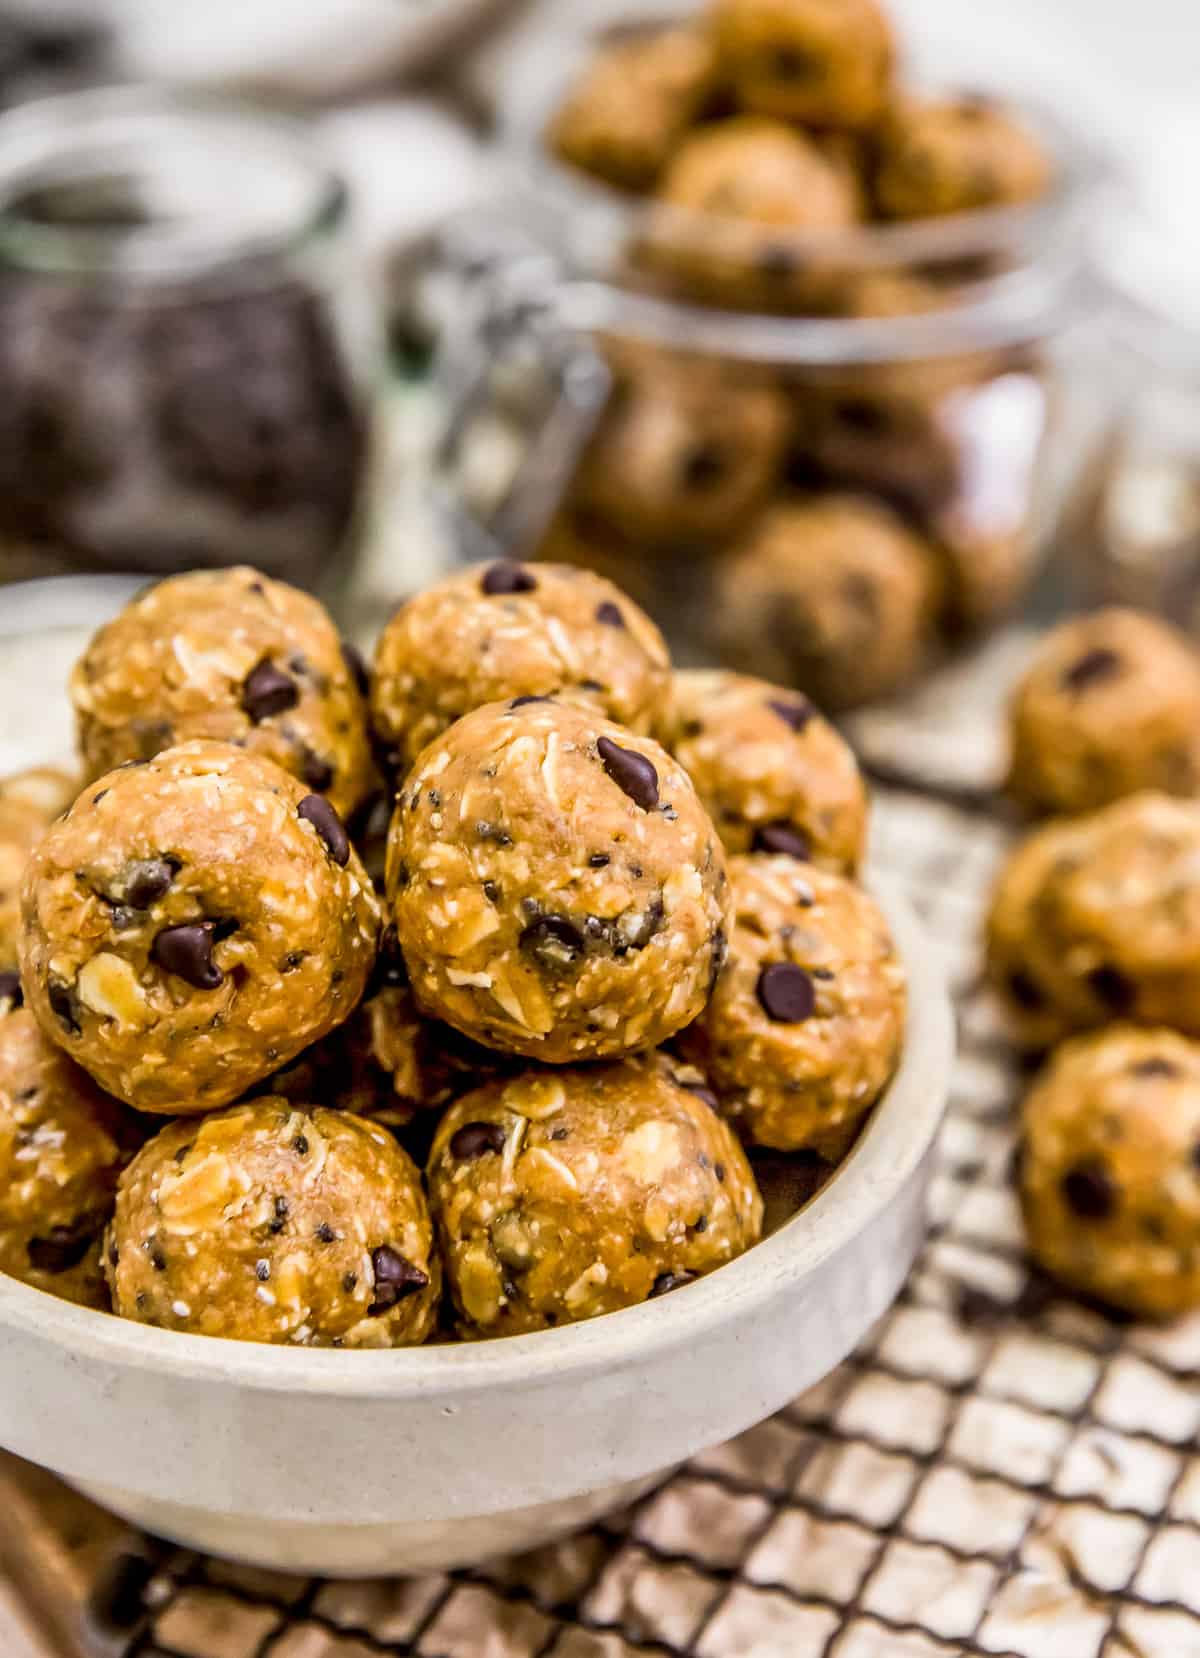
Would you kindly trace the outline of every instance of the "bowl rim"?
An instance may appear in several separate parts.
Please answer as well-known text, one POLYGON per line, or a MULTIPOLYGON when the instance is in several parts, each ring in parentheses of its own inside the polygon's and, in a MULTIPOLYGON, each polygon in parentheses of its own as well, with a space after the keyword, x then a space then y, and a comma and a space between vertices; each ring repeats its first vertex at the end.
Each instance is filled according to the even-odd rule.
POLYGON ((480 1342, 354 1352, 250 1343, 149 1327, 64 1301, 0 1274, 0 1333, 31 1337, 60 1350, 64 1364, 87 1361, 151 1374, 163 1383, 192 1381, 265 1396, 338 1396, 355 1400, 441 1397, 452 1415, 452 1401, 487 1389, 556 1387, 623 1366, 651 1364, 657 1356, 716 1333, 727 1318, 765 1315, 779 1293, 795 1290, 872 1223, 904 1189, 928 1152, 944 1114, 954 1042, 952 1015, 938 956, 897 886, 885 880, 870 883, 892 929, 908 981, 908 1015, 900 1066, 862 1135, 835 1175, 804 1208, 747 1253, 666 1297, 562 1328, 480 1342))

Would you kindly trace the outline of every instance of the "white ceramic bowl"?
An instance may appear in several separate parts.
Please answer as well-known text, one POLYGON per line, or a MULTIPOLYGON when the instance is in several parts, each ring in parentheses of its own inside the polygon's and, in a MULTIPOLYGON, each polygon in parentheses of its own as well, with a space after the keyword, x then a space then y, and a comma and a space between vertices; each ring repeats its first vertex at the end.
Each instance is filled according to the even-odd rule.
MULTIPOLYGON (((760 1421, 827 1373, 850 1351, 896 1296, 924 1234, 924 1191, 947 1090, 952 1045, 951 1018, 937 959, 903 901, 885 889, 881 894, 909 976, 910 1014, 901 1070, 853 1152, 823 1192, 755 1249, 712 1275, 652 1303, 572 1327, 488 1343, 390 1352, 338 1352, 256 1346, 148 1328, 63 1303, 0 1274, 0 1445, 53 1471, 137 1525, 197 1548, 278 1568, 355 1576, 460 1565, 534 1546, 648 1490, 682 1460, 760 1421)), ((114 577, 39 582, 6 589, 0 609, 0 771, 67 757, 71 748, 65 674, 93 627, 127 600, 137 583, 114 577)))

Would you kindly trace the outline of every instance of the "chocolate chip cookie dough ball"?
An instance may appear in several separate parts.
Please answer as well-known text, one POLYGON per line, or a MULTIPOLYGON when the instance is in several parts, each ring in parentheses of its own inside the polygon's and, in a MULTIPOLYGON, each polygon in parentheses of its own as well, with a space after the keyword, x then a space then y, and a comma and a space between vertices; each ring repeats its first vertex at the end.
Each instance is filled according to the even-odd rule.
POLYGON ((196 1334, 276 1344, 388 1348, 420 1344, 434 1327, 441 1275, 419 1172, 387 1130, 346 1113, 264 1097, 194 1121, 174 1121, 148 1143, 122 1176, 105 1259, 116 1312, 137 1322, 196 1334))
POLYGON ((679 27, 644 31, 603 46, 573 85, 551 122, 547 137, 550 148, 563 160, 621 189, 640 190, 650 187, 675 144, 707 99, 715 81, 715 54, 712 40, 700 29, 679 27))
POLYGON ((674 1290, 741 1254, 761 1236, 762 1203, 746 1159, 728 1127, 704 1099, 677 1083, 653 1059, 555 1071, 531 1070, 466 1095, 445 1115, 428 1164, 430 1195, 451 1291, 466 1336, 518 1334, 602 1315, 674 1290))
POLYGON ((1056 1054, 1023 1103, 1020 1183, 1030 1251, 1048 1272, 1071 1287, 1141 1316, 1169 1319, 1200 1305, 1200 1046, 1172 1032, 1118 1025, 1098 1035, 1073 1040, 1056 1054))
POLYGON ((585 710, 548 699, 519 698, 478 709, 426 749, 397 798, 388 851, 387 895, 418 1003, 427 1012, 490 1047, 557 1064, 613 1056, 659 1044, 700 1012, 724 955, 727 894, 722 846, 683 769, 657 745, 585 710))
POLYGON ((96 1089, 89 1077, 44 1036, 30 1013, 7 996, 0 1016, 0 1271, 78 1304, 108 1309, 108 1297, 101 1270, 101 1243, 113 1206, 118 1174, 135 1143, 134 1130, 119 1106, 96 1089))
POLYGON ((121 768, 89 786, 38 846, 26 871, 22 899, 21 971, 26 997, 40 1025, 109 1092, 141 1110, 173 1115, 202 1112, 231 1101, 344 1020, 360 998, 375 958, 379 903, 331 805, 267 760, 216 742, 194 742, 165 752, 146 764, 121 768))
POLYGON ((1046 635, 1015 692, 1010 707, 1012 754, 1009 788, 1016 798, 1035 812, 1079 813, 1097 808, 1145 788, 1187 797, 1200 793, 1200 660, 1185 637, 1166 623, 1131 610, 1113 608, 1066 621, 1046 635))
POLYGON ((705 1014, 684 1034, 680 1050, 707 1074, 724 1110, 751 1143, 786 1151, 811 1150, 832 1161, 842 1157, 895 1072, 903 1040, 907 983, 885 918, 870 896, 843 877, 783 857, 746 856, 730 861, 734 913, 728 959, 705 1014))
POLYGON ((944 215, 1031 201, 1045 195, 1052 183, 1052 166, 1041 144, 1018 120, 989 100, 976 96, 933 101, 901 100, 891 112, 881 132, 881 159, 876 178, 877 203, 886 217, 909 219, 944 215))
POLYGON ((93 779, 129 760, 147 759, 167 747, 202 737, 233 743, 277 763, 316 792, 326 794, 339 814, 350 815, 368 794, 373 780, 363 698, 332 623, 320 603, 297 589, 245 567, 177 575, 146 590, 95 635, 69 681, 83 764, 93 779))
POLYGON ((669 658, 662 636, 646 615, 610 583, 588 571, 572 567, 501 562, 457 572, 404 603, 385 627, 377 645, 371 697, 372 720, 389 768, 400 779, 424 748, 463 715, 493 700, 566 692, 633 730, 647 730, 668 686, 669 658))
POLYGON ((817 127, 857 128, 871 125, 880 114, 889 85, 895 53, 890 26, 876 0, 718 0, 712 12, 722 69, 728 74, 743 105, 750 110, 817 127))
POLYGON ((1143 792, 1089 816, 1052 823, 1030 835, 1012 854, 996 882, 986 936, 990 977, 1008 1009, 1017 1039, 1030 1048, 1042 1048, 1072 1032, 1120 1019, 1200 1034, 1200 804, 1143 792))
POLYGON ((585 453, 574 486, 576 498, 636 543, 718 538, 737 527, 764 500, 781 468, 788 427, 788 407, 780 391, 756 374, 728 363, 612 340, 605 351, 614 382, 606 409, 585 453))
POLYGON ((16 967, 19 929, 21 877, 32 850, 55 818, 70 805, 79 787, 78 780, 52 768, 36 768, 0 779, 0 970, 16 967))
POLYGON ((762 851, 791 855, 848 874, 854 874, 864 853, 867 824, 866 790, 853 753, 833 727, 804 696, 753 678, 720 671, 694 670, 676 673, 661 737, 689 775, 728 852, 762 851))
POLYGON ((768 511, 717 572, 713 628, 715 648, 728 665, 806 690, 822 707, 847 708, 890 694, 910 680, 927 660, 939 593, 933 550, 884 507, 859 496, 830 496, 809 501, 783 502, 768 511))

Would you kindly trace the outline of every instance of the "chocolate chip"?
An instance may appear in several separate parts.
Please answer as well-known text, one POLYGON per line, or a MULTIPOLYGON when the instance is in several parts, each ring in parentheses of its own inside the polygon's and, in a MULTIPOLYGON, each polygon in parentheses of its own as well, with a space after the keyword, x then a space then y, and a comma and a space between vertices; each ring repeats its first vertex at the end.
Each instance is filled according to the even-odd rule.
POLYGON ((1105 1164, 1098 1158, 1079 1163, 1068 1170, 1062 1179, 1061 1188, 1064 1200, 1075 1215, 1084 1220, 1101 1221, 1109 1219, 1117 1208, 1118 1193, 1105 1164))
POLYGON ((1089 651, 1064 671, 1061 682, 1064 688, 1078 692, 1116 676, 1123 671, 1123 662, 1118 653, 1107 647, 1098 647, 1089 651))
POLYGON ((683 456, 680 467, 680 479, 686 489, 698 491, 713 488, 727 476, 729 458, 723 445, 711 441, 697 444, 683 456))
POLYGON ((505 1148, 506 1134, 501 1124, 489 1122, 476 1122, 463 1125, 451 1137, 448 1148, 451 1156, 460 1161, 471 1161, 490 1153, 498 1154, 505 1148))
POLYGON ((1172 1061, 1161 1056, 1154 1056, 1139 1061, 1130 1067, 1130 1074, 1140 1078, 1162 1077, 1171 1079, 1180 1075, 1179 1067, 1172 1061))
POLYGON ((502 561, 492 565, 484 572, 480 583, 481 591, 488 596, 497 596, 535 591, 537 584, 536 579, 526 567, 516 561, 502 561))
POLYGON ((268 1231, 273 1235, 278 1235, 283 1229, 290 1215, 290 1206, 285 1196, 277 1195, 274 1200, 273 1215, 268 1225, 268 1231))
POLYGON ((292 678, 269 659, 264 659, 250 673, 243 684, 242 707, 252 722, 256 723, 294 708, 299 700, 299 690, 292 678))
POLYGON ((510 712, 532 704, 545 703, 552 701, 550 696, 542 694, 524 694, 513 699, 508 703, 510 712))
POLYGON ((131 1632, 150 1613, 146 1599, 147 1591, 159 1570, 159 1562, 147 1554, 123 1550, 109 1562, 87 1598, 87 1620, 106 1636, 131 1632))
POLYGON ((605 600, 599 604, 595 613, 597 622, 623 630, 626 626, 624 616, 618 605, 614 601, 605 600))
POLYGON ((75 997, 70 988, 61 982, 50 982, 48 989, 48 1000, 51 1009, 62 1025, 72 1034, 79 1034, 81 1029, 75 997))
POLYGON ((694 1224, 693 1231, 697 1233, 702 1234, 708 1230, 708 1217, 705 1215, 701 1215, 694 1224))
POLYGON ((725 1183, 727 1171, 724 1164, 718 1161, 714 1165, 714 1173, 716 1178, 719 1183, 725 1183))
POLYGON ((14 970, 8 970, 0 973, 0 1000, 11 1002, 13 1009, 23 1005, 23 994, 19 974, 14 970))
POLYGON ((336 1234, 329 1222, 323 1221, 317 1227, 314 1234, 319 1241, 326 1244, 334 1242, 336 1238, 336 1234))
POLYGON ((182 979, 192 987, 203 990, 215 989, 223 983, 224 975, 212 960, 213 923, 205 922, 179 925, 162 930, 155 938, 150 951, 151 960, 162 969, 182 979))
POLYGON ((776 823, 759 827, 755 833, 752 845, 752 851, 789 856, 805 862, 809 859, 811 850, 807 838, 798 830, 786 823, 776 823))
POLYGON ((341 653, 345 665, 361 695, 367 696, 369 688, 369 672, 362 654, 351 642, 343 640, 341 644, 341 653))
POLYGON ((813 981, 804 969, 789 963, 777 963, 766 966, 759 975, 756 991, 759 1002, 771 1020, 783 1023, 797 1023, 809 1019, 815 1010, 816 999, 813 981))
POLYGON ((695 1281, 697 1274, 689 1271, 667 1272, 659 1275, 655 1280, 650 1292, 650 1298, 655 1298, 669 1293, 695 1281))
POLYGON ((314 790, 322 792, 328 789, 334 780, 335 772, 333 766, 310 749, 305 748, 301 758, 301 775, 304 782, 314 790))
POLYGON ((586 948, 585 938, 579 927, 566 916, 551 914, 540 917, 524 929, 520 937, 520 947, 542 967, 552 972, 558 972, 571 968, 584 956, 586 948))
POLYGON ((265 1282, 269 1280, 271 1275, 271 1270, 269 1261, 264 1258, 258 1260, 255 1265, 255 1275, 259 1282, 265 1282))
POLYGON ((373 1250, 371 1255, 374 1278, 375 1299, 368 1308, 368 1316, 375 1317, 382 1315, 408 1296, 428 1286, 429 1275, 387 1244, 373 1250))
POLYGON ((1108 965, 1102 965, 1087 974, 1087 981, 1094 994, 1114 1013, 1123 1014, 1131 1012, 1135 1004, 1137 992, 1135 985, 1118 970, 1108 965))
POLYGON ((612 781, 641 809, 649 812, 659 805, 658 775, 654 766, 646 757, 635 751, 623 748, 607 736, 598 740, 597 749, 605 770, 612 781))
POLYGON ((610 855, 605 853, 594 853, 589 856, 588 862, 590 867, 594 869, 599 869, 607 867, 611 861, 610 855))
POLYGON ((810 703, 803 699, 792 701, 770 700, 766 706, 797 733, 802 732, 814 716, 815 711, 810 703))
POLYGON ((358 1274, 350 1270, 343 1275, 342 1284, 343 1291, 347 1294, 351 1294, 356 1289, 358 1281, 358 1274))
POLYGON ((340 866, 345 867, 349 860, 351 850, 348 835, 336 810, 324 796, 317 794, 309 794, 297 806, 298 816, 312 825, 323 842, 331 858, 340 866))
POLYGON ((124 879, 124 901, 135 910, 146 910, 163 897, 170 888, 180 867, 176 860, 162 858, 136 862, 128 866, 124 879))
POLYGON ((297 1134, 292 1141, 292 1148, 299 1156, 305 1156, 309 1153, 310 1145, 308 1138, 302 1134, 297 1134))
POLYGON ((94 1217, 88 1217, 72 1226, 58 1226, 51 1228, 45 1236, 31 1238, 27 1244, 27 1254, 31 1267, 55 1276, 80 1264, 99 1233, 94 1217))
POLYGON ((1017 1005, 1026 1011, 1033 1012, 1044 1007, 1044 998, 1039 986, 1027 972, 1018 968, 1008 976, 1007 985, 1010 996, 1017 1005))

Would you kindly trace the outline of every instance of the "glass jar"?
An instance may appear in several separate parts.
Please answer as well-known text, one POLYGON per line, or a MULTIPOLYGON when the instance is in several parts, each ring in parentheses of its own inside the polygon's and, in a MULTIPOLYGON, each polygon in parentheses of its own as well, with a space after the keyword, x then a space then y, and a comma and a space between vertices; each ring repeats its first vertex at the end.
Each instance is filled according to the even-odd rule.
POLYGON ((526 245, 514 250, 513 218, 490 257, 487 230, 472 224, 451 234, 450 254, 469 275, 442 367, 451 412, 439 454, 438 490, 467 554, 515 553, 586 563, 610 575, 657 614, 684 658, 709 658, 800 685, 835 709, 886 697, 964 638, 988 630, 1024 594, 1053 529, 1076 454, 1070 364, 1083 345, 1093 291, 1085 269, 1086 228, 1104 173, 1094 154, 1043 110, 1018 109, 1053 161, 1053 188, 1029 205, 817 234, 701 217, 613 189, 556 160, 544 140, 549 119, 597 41, 586 31, 539 54, 540 74, 513 76, 520 95, 507 121, 507 144, 521 174, 526 245))
POLYGON ((114 89, 41 100, 0 118, 0 577, 102 568, 153 572, 246 562, 307 586, 331 586, 350 543, 368 464, 375 321, 365 288, 347 253, 345 190, 291 123, 206 99, 161 91, 114 89))

